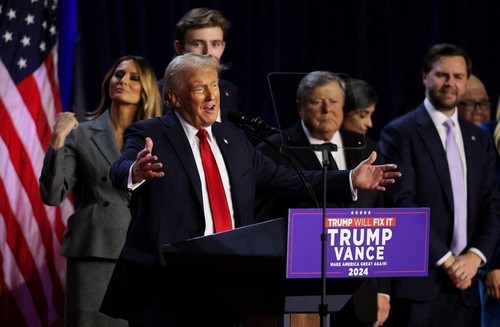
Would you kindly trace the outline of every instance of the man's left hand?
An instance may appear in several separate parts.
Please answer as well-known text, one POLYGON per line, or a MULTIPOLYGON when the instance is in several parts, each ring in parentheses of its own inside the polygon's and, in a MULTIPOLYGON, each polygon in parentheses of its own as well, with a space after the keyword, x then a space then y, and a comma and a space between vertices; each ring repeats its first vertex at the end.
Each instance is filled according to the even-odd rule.
POLYGON ((370 190, 385 191, 385 186, 395 183, 395 178, 401 177, 401 173, 393 170, 397 169, 397 165, 393 164, 377 165, 372 165, 376 160, 377 154, 374 150, 369 157, 363 161, 353 170, 352 177, 352 181, 354 189, 370 190))

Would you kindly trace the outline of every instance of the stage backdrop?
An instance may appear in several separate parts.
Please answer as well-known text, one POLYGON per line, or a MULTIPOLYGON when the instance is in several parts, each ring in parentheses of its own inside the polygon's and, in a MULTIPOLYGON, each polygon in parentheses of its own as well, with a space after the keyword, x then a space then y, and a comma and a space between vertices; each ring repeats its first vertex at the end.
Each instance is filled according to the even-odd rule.
POLYGON ((267 73, 281 71, 308 72, 314 70, 326 70, 345 73, 353 77, 364 79, 373 85, 381 98, 376 114, 372 136, 378 137, 379 129, 390 120, 419 104, 424 97, 420 71, 421 60, 426 49, 435 43, 451 42, 466 49, 472 58, 473 71, 485 82, 495 109, 500 89, 500 36, 499 32, 500 2, 460 0, 441 1, 427 0, 409 3, 392 0, 356 0, 348 1, 326 0, 308 1, 290 0, 286 1, 252 0, 203 1, 121 0, 79 0, 79 59, 78 80, 79 92, 78 110, 92 110, 97 106, 100 95, 100 84, 105 72, 115 59, 126 53, 140 54, 150 60, 160 78, 172 55, 173 32, 176 21, 188 10, 195 7, 207 7, 220 10, 232 23, 222 62, 233 67, 222 76, 240 87, 240 110, 261 115, 272 122, 272 104, 267 83, 267 73))

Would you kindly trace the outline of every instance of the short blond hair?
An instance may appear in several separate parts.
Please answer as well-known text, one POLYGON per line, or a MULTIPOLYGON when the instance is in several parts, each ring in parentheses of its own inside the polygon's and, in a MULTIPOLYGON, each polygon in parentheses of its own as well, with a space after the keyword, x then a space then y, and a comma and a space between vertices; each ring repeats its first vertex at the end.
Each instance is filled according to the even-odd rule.
POLYGON ((178 90, 185 85, 182 79, 182 76, 187 73, 201 69, 212 69, 218 73, 225 68, 216 58, 209 56, 191 53, 187 53, 175 57, 169 64, 166 69, 163 78, 163 88, 162 93, 165 100, 168 104, 169 94, 170 93, 178 90))

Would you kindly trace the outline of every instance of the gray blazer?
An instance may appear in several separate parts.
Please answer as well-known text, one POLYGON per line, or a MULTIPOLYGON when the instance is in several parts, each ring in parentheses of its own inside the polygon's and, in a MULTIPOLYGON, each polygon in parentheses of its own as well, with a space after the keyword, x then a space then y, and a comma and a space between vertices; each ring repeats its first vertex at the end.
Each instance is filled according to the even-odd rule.
POLYGON ((113 134, 108 110, 94 120, 82 123, 68 135, 64 146, 56 150, 49 145, 44 161, 40 179, 40 190, 43 202, 48 205, 59 205, 73 190, 76 212, 69 217, 66 230, 64 234, 61 254, 68 257, 94 257, 110 259, 117 259, 124 244, 127 230, 130 220, 129 203, 130 197, 128 193, 115 189, 112 184, 108 175, 111 165, 121 156, 113 134))

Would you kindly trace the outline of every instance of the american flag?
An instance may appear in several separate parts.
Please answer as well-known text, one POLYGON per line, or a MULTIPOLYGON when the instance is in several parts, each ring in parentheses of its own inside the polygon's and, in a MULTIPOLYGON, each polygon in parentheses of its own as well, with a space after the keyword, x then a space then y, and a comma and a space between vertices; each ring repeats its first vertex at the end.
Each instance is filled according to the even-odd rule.
POLYGON ((58 207, 48 207, 43 204, 40 196, 38 182, 45 152, 50 140, 51 130, 57 114, 62 110, 57 75, 57 14, 58 0, 0 0, 0 234, 0 326, 62 326, 64 303, 65 260, 59 253, 67 218, 73 211, 73 205, 69 199, 58 207))

